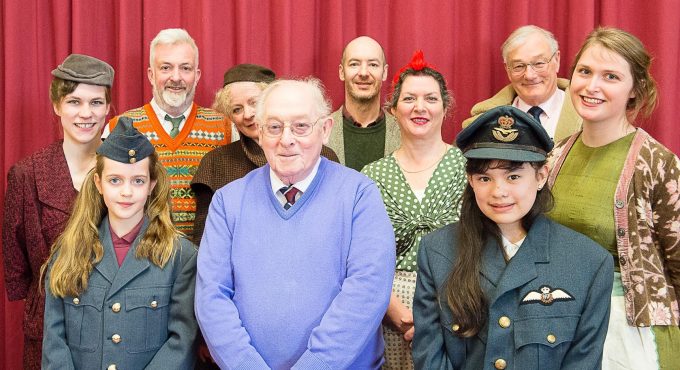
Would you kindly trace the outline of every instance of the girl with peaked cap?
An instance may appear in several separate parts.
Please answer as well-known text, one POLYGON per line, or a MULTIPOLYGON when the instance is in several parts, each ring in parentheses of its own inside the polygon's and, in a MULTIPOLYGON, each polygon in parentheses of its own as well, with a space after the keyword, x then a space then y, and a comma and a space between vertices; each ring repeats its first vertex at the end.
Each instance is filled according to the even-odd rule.
POLYGON ((60 120, 63 139, 55 142, 18 162, 9 169, 5 200, 2 241, 3 249, 5 286, 9 301, 25 300, 23 325, 24 335, 24 347, 23 368, 29 370, 40 369, 43 326, 44 297, 38 288, 40 268, 47 259, 51 245, 64 228, 72 205, 88 172, 95 166, 95 150, 101 145, 100 135, 109 111, 114 74, 113 67, 100 60, 86 55, 70 54, 52 73, 53 77, 50 88, 50 98, 54 111, 60 120))
POLYGON ((482 115, 458 135, 456 142, 468 160, 466 167, 468 184, 464 192, 459 222, 445 227, 423 237, 418 256, 419 271, 414 302, 415 335, 413 342, 414 366, 418 369, 595 369, 600 367, 609 314, 609 298, 613 268, 612 258, 590 239, 547 218, 544 214, 552 206, 552 196, 545 184, 549 175, 545 157, 554 145, 543 127, 529 115, 511 106, 500 106, 482 115))
POLYGON ((680 360, 680 312, 680 182, 680 159, 634 123, 638 113, 651 114, 657 103, 656 83, 650 74, 651 57, 636 37, 622 30, 611 28, 598 28, 587 37, 574 61, 570 90, 575 109, 583 119, 583 130, 558 144, 551 157, 552 167, 549 181, 556 199, 555 209, 550 214, 551 218, 589 236, 614 257, 615 271, 611 301, 612 310, 608 336, 605 344, 603 369, 676 369, 680 360))
POLYGON ((417 273, 416 259, 420 238, 428 232, 458 220, 461 198, 465 183, 464 167, 465 159, 459 149, 445 143, 442 137, 442 127, 445 116, 452 109, 453 99, 448 90, 443 76, 431 65, 425 62, 422 51, 417 51, 409 63, 400 70, 394 78, 392 95, 387 108, 399 124, 402 145, 392 154, 366 166, 362 172, 372 179, 379 188, 396 236, 397 261, 392 293, 383 328, 386 349, 384 369, 399 370, 413 369, 410 344, 413 336, 413 322, 412 305, 417 273))
POLYGON ((193 367, 197 324, 194 316, 193 303, 197 253, 195 247, 174 228, 170 216, 170 190, 166 172, 148 139, 133 127, 131 119, 122 117, 112 132, 97 151, 96 166, 85 179, 64 232, 55 241, 49 260, 42 269, 45 279, 45 309, 42 369, 189 369, 193 367))
MULTIPOLYGON (((225 72, 223 82, 223 88, 217 92, 212 108, 228 117, 238 131, 240 139, 210 152, 202 159, 199 167, 191 182, 191 186, 196 196, 197 202, 196 218, 194 222, 194 242, 199 246, 203 232, 210 202, 216 190, 237 179, 241 178, 251 171, 266 164, 264 153, 258 142, 259 129, 255 119, 255 106, 261 93, 269 84, 275 80, 275 72, 265 67, 253 64, 238 64, 225 72)), ((324 146, 321 154, 331 160, 338 162, 337 155, 329 148, 324 146)))

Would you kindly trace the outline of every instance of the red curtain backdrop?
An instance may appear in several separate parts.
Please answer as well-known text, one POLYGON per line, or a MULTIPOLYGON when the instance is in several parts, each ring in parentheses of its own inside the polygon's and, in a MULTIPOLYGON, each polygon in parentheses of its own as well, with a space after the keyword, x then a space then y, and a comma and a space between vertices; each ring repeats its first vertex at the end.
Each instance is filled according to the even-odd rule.
MULTIPOLYGON (((451 142, 474 103, 490 96, 507 83, 500 53, 501 43, 514 28, 532 23, 552 31, 560 44, 561 58, 560 77, 568 77, 572 59, 586 35, 597 25, 615 26, 637 34, 654 56, 653 74, 659 83, 661 102, 656 114, 640 125, 676 153, 680 153, 680 136, 675 129, 680 91, 678 66, 680 62, 680 1, 560 0, 512 1, 484 0, 434 0, 426 2, 409 0, 241 0, 221 1, 199 0, 77 0, 27 1, 5 0, 0 10, 2 25, 0 29, 0 84, 0 157, 3 179, 0 183, 0 203, 4 202, 5 176, 11 164, 60 137, 61 129, 50 105, 48 91, 52 69, 70 53, 85 53, 107 61, 115 68, 112 115, 149 102, 152 92, 146 74, 149 56, 148 45, 159 30, 172 27, 186 28, 199 45, 202 75, 195 98, 200 105, 209 106, 227 68, 238 63, 256 63, 271 67, 280 76, 317 76, 325 83, 336 109, 343 102, 343 86, 338 77, 338 64, 344 44, 358 35, 369 35, 383 44, 389 65, 390 76, 408 61, 415 49, 423 49, 427 60, 443 73, 457 102, 456 108, 444 127, 445 140, 451 142)), ((0 297, 0 369, 21 369, 22 306, 0 297)), ((0 273, 0 289, 5 296, 4 284, 0 273)), ((388 82, 382 92, 388 94, 388 82)))

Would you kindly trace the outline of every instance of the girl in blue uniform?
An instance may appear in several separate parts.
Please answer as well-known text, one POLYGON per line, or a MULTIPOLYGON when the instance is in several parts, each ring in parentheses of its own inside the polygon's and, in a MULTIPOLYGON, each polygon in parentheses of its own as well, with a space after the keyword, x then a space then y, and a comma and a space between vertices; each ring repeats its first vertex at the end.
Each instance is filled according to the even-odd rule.
POLYGON ((466 167, 468 182, 463 198, 460 220, 423 237, 418 256, 419 269, 414 302, 414 325, 413 356, 416 369, 600 369, 603 344, 607 329, 613 263, 612 258, 588 238, 548 219, 543 215, 552 205, 552 195, 545 185, 548 175, 546 156, 553 146, 552 141, 539 123, 525 113, 511 106, 504 106, 488 111, 460 133, 455 142, 468 160, 466 167))
POLYGON ((42 369, 187 369, 193 366, 193 345, 197 330, 193 307, 196 260, 196 248, 176 231, 170 220, 169 189, 166 173, 149 141, 133 127, 131 120, 123 117, 115 129, 97 151, 96 166, 87 176, 64 233, 59 236, 52 249, 49 265, 44 266, 46 298, 42 369))

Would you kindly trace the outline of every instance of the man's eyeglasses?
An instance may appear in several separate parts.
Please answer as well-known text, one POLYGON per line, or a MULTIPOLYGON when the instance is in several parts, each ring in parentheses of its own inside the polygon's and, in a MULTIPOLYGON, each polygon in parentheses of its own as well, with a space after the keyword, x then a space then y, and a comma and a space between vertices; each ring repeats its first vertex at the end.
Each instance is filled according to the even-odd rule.
POLYGON ((536 73, 541 73, 547 70, 548 65, 556 55, 557 51, 555 51, 550 57, 549 59, 545 60, 541 60, 531 63, 518 62, 511 64, 508 68, 513 75, 520 75, 524 74, 529 65, 536 73))
POLYGON ((306 122, 290 122, 287 124, 284 122, 271 121, 261 126, 261 128, 266 136, 274 138, 279 137, 282 135, 285 127, 288 126, 292 134, 297 137, 303 137, 307 136, 311 134, 315 125, 324 117, 318 119, 312 123, 306 122))

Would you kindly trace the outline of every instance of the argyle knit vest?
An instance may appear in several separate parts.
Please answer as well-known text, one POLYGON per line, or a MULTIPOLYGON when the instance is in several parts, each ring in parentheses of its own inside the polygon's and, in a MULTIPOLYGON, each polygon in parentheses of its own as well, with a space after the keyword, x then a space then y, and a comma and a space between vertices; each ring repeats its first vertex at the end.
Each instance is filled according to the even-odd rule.
MULTIPOLYGON (((231 128, 225 117, 216 111, 198 106, 194 103, 190 113, 184 125, 179 133, 175 138, 171 138, 161 125, 150 104, 126 112, 121 115, 132 118, 135 127, 148 138, 155 148, 160 161, 167 171, 171 189, 172 207, 172 221, 177 228, 189 236, 193 235, 193 227, 196 209, 196 201, 190 184, 203 156, 213 149, 228 143, 231 137, 231 128)), ((115 117, 109 124, 112 132, 119 117, 115 117)))

